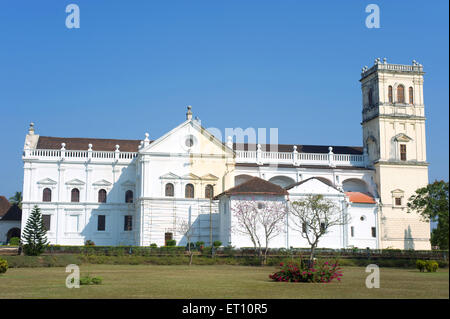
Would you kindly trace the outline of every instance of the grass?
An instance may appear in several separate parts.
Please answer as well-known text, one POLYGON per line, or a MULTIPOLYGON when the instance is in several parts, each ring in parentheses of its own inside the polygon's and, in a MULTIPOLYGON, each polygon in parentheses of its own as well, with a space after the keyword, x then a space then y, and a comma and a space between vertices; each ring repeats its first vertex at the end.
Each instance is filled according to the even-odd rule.
POLYGON ((12 268, 0 277, 0 298, 121 298, 290 298, 449 298, 449 269, 440 270, 436 273, 421 273, 417 270, 392 268, 380 268, 380 289, 364 287, 367 274, 364 267, 344 267, 344 276, 342 282, 335 282, 327 284, 295 283, 282 283, 270 281, 268 275, 278 268, 272 267, 259 267, 220 265, 191 266, 177 265, 166 266, 160 265, 81 265, 81 275, 101 276, 104 280, 101 285, 82 286, 78 289, 69 289, 64 286, 67 274, 64 267, 38 268, 12 268))

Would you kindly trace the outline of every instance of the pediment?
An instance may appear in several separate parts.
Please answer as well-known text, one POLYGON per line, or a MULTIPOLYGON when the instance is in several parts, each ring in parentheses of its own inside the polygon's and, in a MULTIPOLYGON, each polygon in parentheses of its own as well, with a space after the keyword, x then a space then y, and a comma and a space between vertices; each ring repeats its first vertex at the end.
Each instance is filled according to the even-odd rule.
POLYGON ((320 179, 314 177, 292 185, 287 191, 291 194, 328 194, 328 195, 332 194, 336 195, 343 194, 341 191, 320 179))
POLYGON ((182 176, 183 179, 195 180, 199 180, 202 179, 198 176, 194 174, 190 173, 182 176))
POLYGON ((112 183, 104 179, 102 179, 96 182, 92 184, 95 186, 111 186, 112 184, 112 183))
POLYGON ((215 181, 219 179, 218 177, 212 174, 208 174, 201 177, 202 180, 210 180, 215 181))
POLYGON ((49 178, 44 178, 46 179, 43 179, 37 182, 37 184, 48 185, 53 185, 57 184, 57 182, 49 178))
POLYGON ((412 138, 411 138, 405 134, 401 133, 399 134, 397 134, 394 139, 399 142, 408 142, 412 140, 412 138))
POLYGON ((180 179, 180 176, 177 175, 173 173, 170 172, 168 173, 161 176, 160 175, 160 179, 180 179))
POLYGON ((400 189, 396 189, 390 192, 393 194, 404 194, 404 191, 400 189))
POLYGON ((141 153, 170 155, 171 154, 201 154, 225 157, 233 157, 234 151, 223 143, 221 141, 200 125, 199 121, 193 120, 187 120, 161 137, 155 140, 151 143, 138 151, 141 153), (191 137, 193 141, 192 146, 188 146, 188 141, 191 137))
POLYGON ((86 184, 84 182, 80 180, 75 178, 75 179, 70 180, 65 183, 67 185, 82 185, 86 184))

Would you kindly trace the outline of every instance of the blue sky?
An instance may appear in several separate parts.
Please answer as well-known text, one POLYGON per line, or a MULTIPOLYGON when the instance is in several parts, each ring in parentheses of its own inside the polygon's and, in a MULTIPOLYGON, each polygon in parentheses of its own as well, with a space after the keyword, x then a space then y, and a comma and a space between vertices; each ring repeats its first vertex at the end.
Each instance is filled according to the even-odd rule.
POLYGON ((23 168, 21 153, 29 122, 35 122, 37 134, 54 136, 141 139, 148 130, 151 139, 157 138, 184 120, 185 106, 190 104, 205 127, 279 128, 279 143, 335 145, 362 145, 360 75, 361 66, 372 65, 376 57, 388 57, 388 62, 408 64, 414 59, 423 64, 426 71, 424 89, 427 123, 427 151, 430 164, 430 179, 448 179, 449 85, 448 1, 402 1, 270 1, 258 0, 196 1, 60 1, 17 1, 0 1, 0 194, 9 196, 22 188, 23 168), (381 29, 365 28, 365 7, 370 3, 378 4, 381 11, 381 29), (74 2, 81 8, 81 29, 67 29, 65 7, 74 2))

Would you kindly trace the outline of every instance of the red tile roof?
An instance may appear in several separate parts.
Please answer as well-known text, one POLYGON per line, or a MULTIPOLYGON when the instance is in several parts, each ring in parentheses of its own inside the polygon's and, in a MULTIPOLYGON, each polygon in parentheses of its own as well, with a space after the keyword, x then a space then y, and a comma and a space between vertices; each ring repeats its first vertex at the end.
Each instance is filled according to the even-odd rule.
POLYGON ((350 202, 357 203, 362 203, 375 204, 376 202, 372 196, 359 192, 346 192, 346 194, 349 198, 350 202))
POLYGON ((7 198, 3 196, 0 196, 0 218, 6 214, 10 207, 11 206, 7 198))
POLYGON ((216 199, 223 195, 272 195, 279 196, 288 195, 288 192, 283 188, 278 185, 272 183, 257 177, 253 177, 245 182, 227 190, 220 194, 214 197, 216 199))

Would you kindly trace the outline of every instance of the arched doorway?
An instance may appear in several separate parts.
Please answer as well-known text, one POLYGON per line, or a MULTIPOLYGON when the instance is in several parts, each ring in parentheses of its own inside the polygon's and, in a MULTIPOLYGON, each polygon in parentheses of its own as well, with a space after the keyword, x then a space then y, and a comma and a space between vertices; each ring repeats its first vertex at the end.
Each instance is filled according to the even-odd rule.
POLYGON ((16 227, 15 228, 11 228, 7 233, 7 242, 9 242, 11 238, 16 237, 20 238, 20 229, 16 227))

